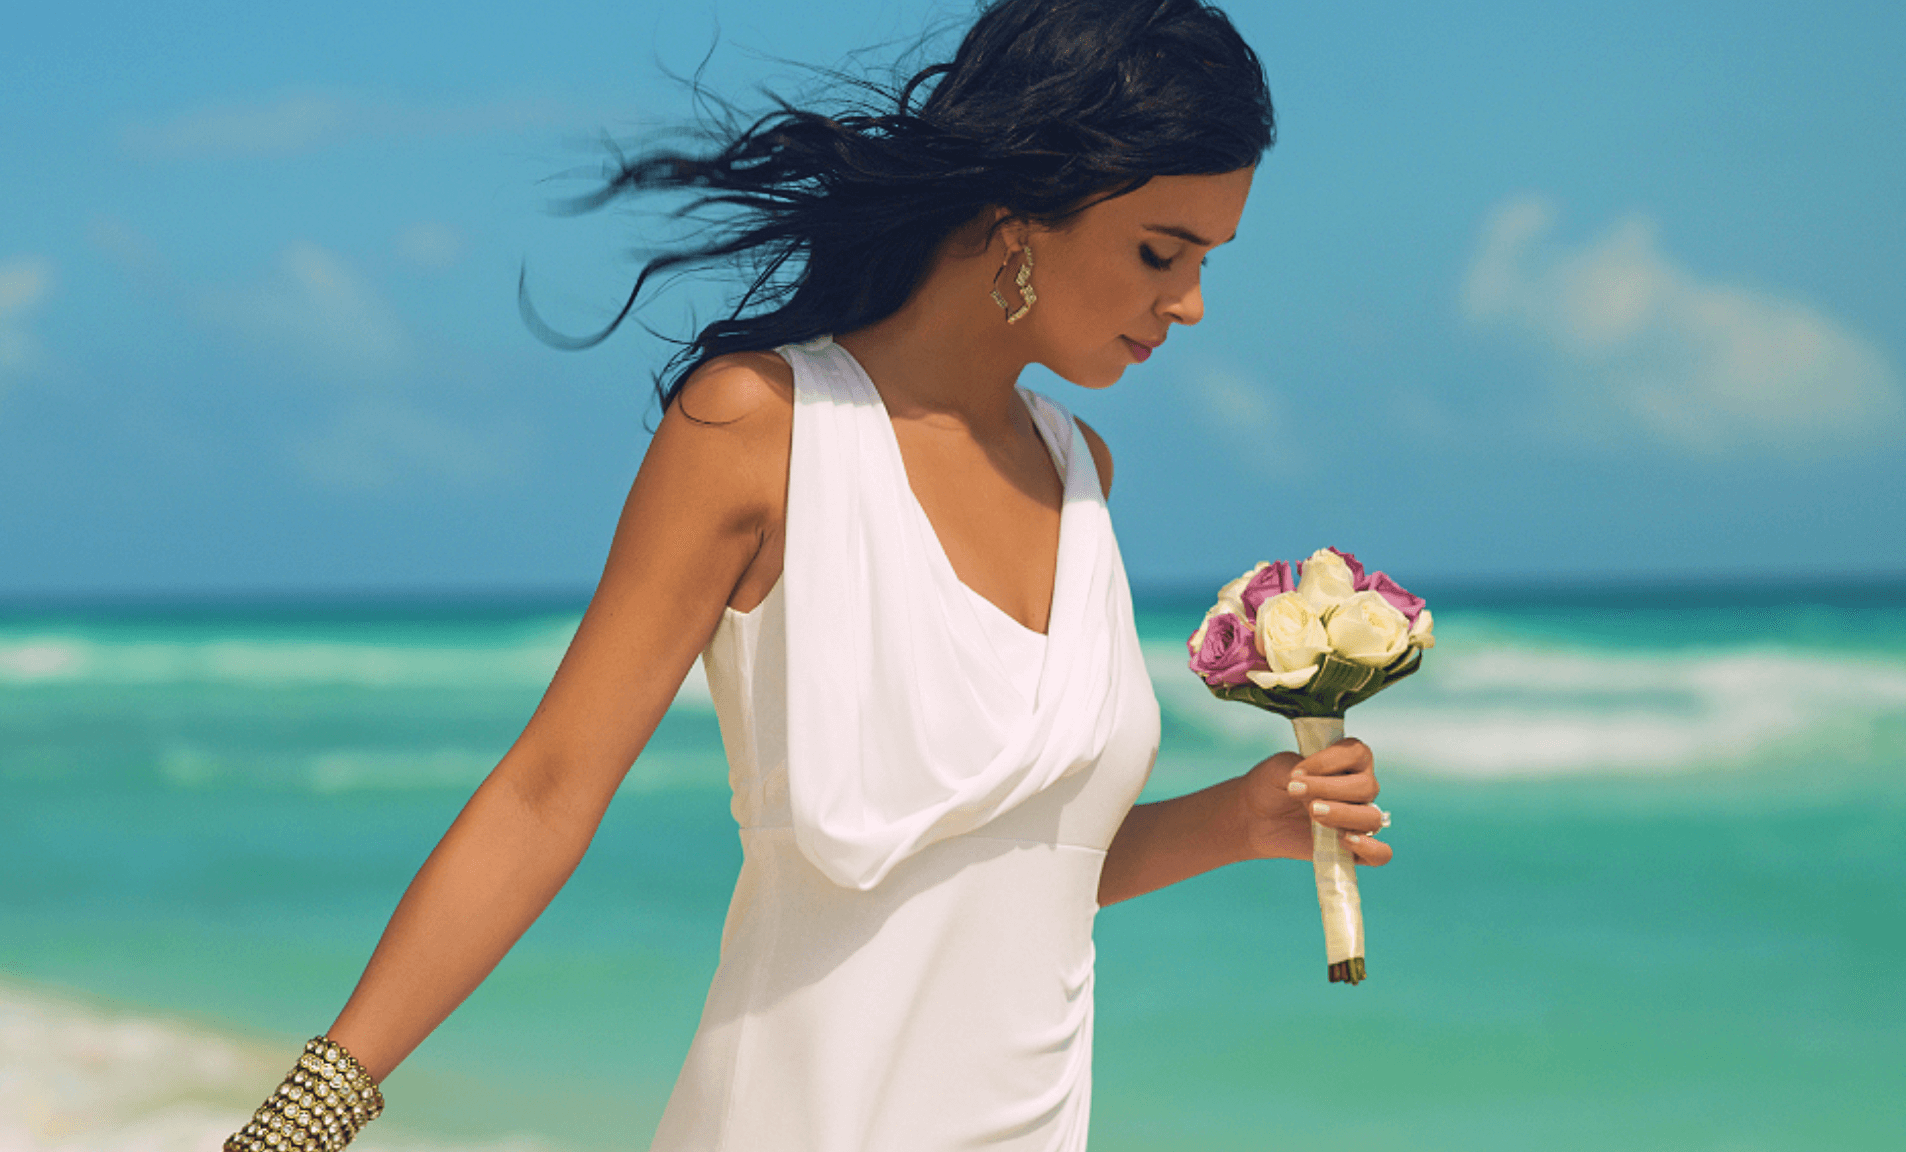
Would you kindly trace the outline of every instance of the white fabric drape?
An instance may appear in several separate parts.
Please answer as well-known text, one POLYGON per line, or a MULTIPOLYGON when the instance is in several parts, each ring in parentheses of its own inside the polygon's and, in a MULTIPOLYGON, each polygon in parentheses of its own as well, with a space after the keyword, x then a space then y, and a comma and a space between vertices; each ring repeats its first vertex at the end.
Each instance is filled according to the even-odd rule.
POLYGON ((967 596, 909 487, 891 421, 870 379, 845 349, 825 339, 783 351, 802 360, 797 372, 786 533, 788 779, 796 839, 802 853, 834 883, 871 889, 899 862, 926 845, 973 830, 1101 756, 1112 731, 1125 661, 1115 658, 1114 641, 1131 632, 1129 599, 1096 468, 1069 418, 1028 392, 1034 418, 1063 467, 1065 494, 1045 660, 1031 704, 1015 691, 977 621, 959 618, 983 609, 967 596))

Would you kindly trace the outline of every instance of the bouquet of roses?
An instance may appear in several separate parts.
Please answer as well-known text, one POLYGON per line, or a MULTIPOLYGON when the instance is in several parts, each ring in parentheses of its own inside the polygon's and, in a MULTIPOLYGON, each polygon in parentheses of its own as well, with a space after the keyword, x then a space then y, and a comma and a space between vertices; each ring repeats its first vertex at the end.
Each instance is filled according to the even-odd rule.
MULTIPOLYGON (((1368 575, 1354 555, 1328 547, 1293 567, 1282 561, 1259 564, 1220 589, 1217 602, 1188 642, 1191 668, 1218 698, 1248 703, 1291 719, 1301 754, 1308 757, 1342 738, 1344 711, 1419 668, 1423 650, 1434 646, 1432 617, 1422 601, 1381 571, 1368 575)), ((1330 980, 1355 984, 1365 976, 1361 912, 1352 857, 1333 829, 1313 822, 1313 860, 1324 923, 1330 980)))

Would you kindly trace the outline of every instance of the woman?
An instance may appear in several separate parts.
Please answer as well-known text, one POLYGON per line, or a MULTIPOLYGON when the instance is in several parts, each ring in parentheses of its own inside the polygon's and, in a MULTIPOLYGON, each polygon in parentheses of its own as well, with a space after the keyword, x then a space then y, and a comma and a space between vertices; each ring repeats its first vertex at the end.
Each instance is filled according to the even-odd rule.
POLYGON ((1113 459, 1100 437, 1015 381, 1034 362, 1083 387, 1105 387, 1203 311, 1199 270, 1208 251, 1232 239, 1273 120, 1259 62, 1220 13, 1193 0, 1000 0, 982 13, 952 61, 920 72, 885 114, 830 118, 786 108, 705 155, 653 154, 627 164, 595 202, 654 189, 697 189, 739 214, 708 248, 655 260, 643 272, 738 256, 759 272, 735 312, 691 341, 661 381, 664 415, 625 505, 601 582, 550 688, 522 735, 471 799, 406 893, 343 1013, 265 1110, 335 1146, 381 1106, 380 1081, 481 981, 560 888, 696 657, 703 654, 729 757, 745 857, 704 1017, 653 1146, 658 1149, 1081 1149, 1089 1111, 1092 921, 1096 909, 1240 859, 1309 856, 1309 817, 1344 830, 1362 863, 1386 863, 1369 751, 1348 740, 1302 762, 1284 753, 1202 793, 1132 808, 1155 754, 1159 722, 1105 505, 1113 459))

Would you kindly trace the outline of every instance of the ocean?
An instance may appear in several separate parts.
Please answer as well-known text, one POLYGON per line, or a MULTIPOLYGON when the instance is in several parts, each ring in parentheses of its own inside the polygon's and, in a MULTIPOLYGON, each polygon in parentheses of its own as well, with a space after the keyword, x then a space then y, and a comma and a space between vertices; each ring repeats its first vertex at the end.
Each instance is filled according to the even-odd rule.
MULTIPOLYGON (((1906 956, 1906 581, 1826 587, 1696 584, 1426 590, 1440 639, 1420 675, 1352 711, 1347 728, 1376 749, 1397 861, 1362 874, 1370 979, 1356 987, 1328 984, 1309 868, 1286 860, 1235 866, 1100 913, 1093 1149, 1652 1150, 1892 1149, 1905 1146, 1906 956)), ((581 613, 573 598, 0 604, 0 1152, 166 1152, 214 1149, 342 1005, 407 880, 529 715, 581 613)), ((696 673, 632 771, 575 878, 495 974, 386 1084, 390 1109, 355 1145, 367 1152, 582 1152, 645 1149, 699 1014, 738 857, 713 710, 696 673)), ((1182 666, 1203 595, 1143 594, 1139 625, 1165 719, 1149 800, 1195 790, 1293 743, 1284 720, 1210 698, 1182 666)))

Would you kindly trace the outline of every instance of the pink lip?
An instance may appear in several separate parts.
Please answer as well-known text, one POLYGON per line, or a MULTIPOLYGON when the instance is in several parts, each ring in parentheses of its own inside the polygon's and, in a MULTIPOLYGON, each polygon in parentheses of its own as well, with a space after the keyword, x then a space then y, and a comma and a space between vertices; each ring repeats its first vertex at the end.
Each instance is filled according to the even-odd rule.
POLYGON ((1135 361, 1141 363, 1148 359, 1156 345, 1146 345, 1130 339, 1122 337, 1126 342, 1135 361))

